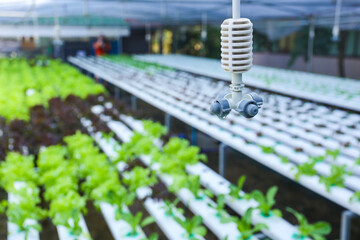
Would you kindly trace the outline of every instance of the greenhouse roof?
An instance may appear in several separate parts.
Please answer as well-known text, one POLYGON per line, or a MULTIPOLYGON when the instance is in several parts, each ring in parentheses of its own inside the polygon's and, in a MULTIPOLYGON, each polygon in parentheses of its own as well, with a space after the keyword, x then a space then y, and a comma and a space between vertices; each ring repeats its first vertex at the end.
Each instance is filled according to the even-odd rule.
MULTIPOLYGON (((205 17, 208 23, 219 24, 225 19, 231 17, 231 0, 111 0, 10 0, 0 0, 0 24, 27 23, 36 16, 41 17, 39 23, 44 22, 48 24, 53 23, 50 19, 56 16, 62 17, 60 22, 64 24, 92 24, 109 26, 107 24, 123 24, 120 20, 113 19, 123 19, 133 26, 142 26, 146 24, 159 25, 163 24, 170 25, 178 25, 199 24, 205 17), (105 20, 95 20, 103 17, 105 20)), ((254 22, 259 22, 259 26, 267 26, 268 22, 276 21, 276 27, 283 27, 307 25, 310 17, 313 16, 316 24, 331 27, 334 22, 334 18, 337 0, 241 0, 241 15, 250 19, 254 22)), ((341 27, 348 28, 359 28, 360 24, 360 0, 339 0, 342 2, 341 7, 341 17, 340 19, 341 27)))

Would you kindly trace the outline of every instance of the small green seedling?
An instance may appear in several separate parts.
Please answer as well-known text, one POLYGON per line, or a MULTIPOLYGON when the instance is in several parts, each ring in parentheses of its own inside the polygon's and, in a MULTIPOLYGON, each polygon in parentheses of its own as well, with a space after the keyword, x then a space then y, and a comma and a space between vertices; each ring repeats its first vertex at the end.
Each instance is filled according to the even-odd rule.
POLYGON ((295 180, 298 181, 299 181, 300 176, 304 175, 307 176, 314 176, 318 173, 317 172, 314 168, 317 162, 313 159, 312 159, 308 162, 306 162, 302 164, 297 166, 296 168, 297 172, 295 175, 295 180))
POLYGON ((358 192, 355 192, 353 196, 350 198, 350 202, 360 202, 360 191, 356 191, 358 192))
POLYGON ((114 136, 114 132, 107 133, 105 132, 101 132, 102 136, 102 138, 104 138, 108 143, 114 136))
POLYGON ((263 152, 267 154, 271 154, 275 153, 275 151, 274 147, 270 146, 265 146, 261 145, 260 148, 261 146, 262 152, 263 152))
POLYGON ((178 217, 176 217, 174 218, 176 222, 180 224, 185 230, 186 231, 186 235, 185 237, 191 240, 195 240, 197 239, 196 236, 200 236, 203 237, 206 235, 207 231, 205 227, 201 225, 203 220, 201 216, 194 216, 193 218, 189 219, 182 219, 178 217))
POLYGON ((321 182, 319 183, 324 183, 326 187, 327 192, 330 192, 331 188, 331 187, 336 186, 340 187, 344 187, 344 179, 346 175, 350 175, 353 173, 349 173, 346 169, 347 166, 345 165, 332 165, 331 168, 331 172, 329 176, 321 176, 319 181, 321 182))
POLYGON ((272 209, 276 202, 275 200, 275 196, 278 190, 277 186, 273 186, 267 191, 266 196, 261 192, 259 190, 255 190, 249 195, 260 205, 256 208, 260 210, 262 215, 266 217, 271 216, 271 214, 281 217, 282 215, 281 211, 278 209, 272 209))
POLYGON ((216 210, 216 216, 220 218, 225 217, 227 213, 224 209, 226 204, 225 199, 225 195, 221 195, 223 194, 219 195, 218 195, 216 204, 209 204, 208 202, 208 206, 216 210))
POLYGON ((340 149, 332 150, 328 149, 327 151, 326 149, 325 157, 330 157, 333 159, 331 160, 336 160, 340 153, 340 149))
POLYGON ((259 223, 254 226, 252 224, 252 216, 253 208, 248 208, 247 210, 241 219, 237 217, 233 216, 228 218, 225 218, 220 221, 223 223, 228 223, 232 222, 236 223, 237 227, 237 228, 241 234, 239 238, 241 240, 247 240, 251 238, 254 234, 262 230, 263 229, 268 229, 268 225, 261 223, 259 223))
POLYGON ((143 227, 144 227, 155 222, 155 219, 153 217, 149 216, 142 220, 143 213, 141 212, 137 212, 137 214, 135 216, 129 212, 125 212, 127 213, 122 213, 122 217, 121 218, 129 224, 131 228, 131 232, 127 234, 130 236, 135 236, 138 234, 137 229, 138 226, 143 227))
POLYGON ((287 211, 291 213, 295 216, 299 223, 298 229, 299 231, 301 233, 295 236, 297 239, 301 239, 309 237, 313 238, 315 240, 326 240, 325 235, 328 235, 331 231, 331 227, 329 223, 322 221, 313 224, 309 224, 309 223, 305 216, 290 208, 288 206, 287 211))
POLYGON ((243 197, 240 194, 240 193, 242 190, 244 183, 246 179, 246 177, 247 176, 243 175, 238 179, 237 186, 233 185, 230 185, 229 187, 230 191, 229 195, 234 198, 236 199, 240 199, 243 197))
POLYGON ((165 210, 165 214, 168 216, 176 216, 176 212, 177 213, 183 214, 184 210, 182 208, 178 208, 176 207, 180 200, 181 199, 177 198, 172 202, 168 200, 164 200, 165 206, 164 206, 161 208, 165 210))
POLYGON ((154 233, 150 236, 151 237, 140 239, 143 240, 158 240, 158 234, 154 233))

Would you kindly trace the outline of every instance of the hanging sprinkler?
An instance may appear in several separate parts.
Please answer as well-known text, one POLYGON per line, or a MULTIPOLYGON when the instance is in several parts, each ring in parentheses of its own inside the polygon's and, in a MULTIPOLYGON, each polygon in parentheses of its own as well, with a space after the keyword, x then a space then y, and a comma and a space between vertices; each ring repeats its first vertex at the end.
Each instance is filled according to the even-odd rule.
POLYGON ((230 90, 217 96, 210 109, 211 112, 220 118, 224 118, 229 114, 232 109, 238 112, 243 116, 247 118, 252 118, 257 114, 263 103, 262 98, 255 93, 243 95, 244 85, 242 78, 242 74, 250 69, 252 65, 252 34, 253 30, 251 21, 246 18, 240 18, 240 0, 232 0, 233 18, 224 20, 221 26, 221 60, 222 68, 227 72, 232 73, 232 80, 230 86, 230 90))

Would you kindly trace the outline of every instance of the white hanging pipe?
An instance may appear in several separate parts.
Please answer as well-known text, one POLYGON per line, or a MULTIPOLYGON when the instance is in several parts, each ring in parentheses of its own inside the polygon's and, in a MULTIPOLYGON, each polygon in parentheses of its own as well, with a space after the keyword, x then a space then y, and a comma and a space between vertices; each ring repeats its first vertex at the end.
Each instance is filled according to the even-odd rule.
MULTIPOLYGON (((232 18, 235 19, 239 19, 240 17, 240 0, 232 0, 232 18)), ((243 83, 242 78, 242 74, 240 74, 232 73, 232 85, 241 87, 242 88, 244 84, 243 83)), ((232 91, 232 103, 238 103, 242 98, 242 90, 238 91, 232 91)))
POLYGON ((234 19, 236 19, 240 18, 240 0, 232 0, 232 15, 234 19))

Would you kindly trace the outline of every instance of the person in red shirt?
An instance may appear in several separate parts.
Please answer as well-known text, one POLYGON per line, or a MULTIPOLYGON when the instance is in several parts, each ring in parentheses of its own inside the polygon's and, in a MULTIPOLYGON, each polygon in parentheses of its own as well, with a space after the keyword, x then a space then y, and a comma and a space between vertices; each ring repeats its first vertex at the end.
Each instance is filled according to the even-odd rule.
POLYGON ((111 44, 106 40, 104 36, 100 35, 97 40, 93 45, 93 47, 95 51, 95 55, 98 56, 103 56, 107 54, 111 49, 111 44))

